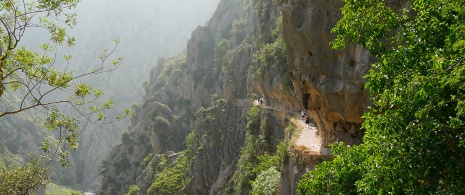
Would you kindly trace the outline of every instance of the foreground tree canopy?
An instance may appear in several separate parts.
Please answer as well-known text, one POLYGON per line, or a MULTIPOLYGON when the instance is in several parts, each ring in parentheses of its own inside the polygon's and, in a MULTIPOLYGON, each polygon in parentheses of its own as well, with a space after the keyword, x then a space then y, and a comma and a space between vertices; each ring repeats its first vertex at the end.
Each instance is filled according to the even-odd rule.
MULTIPOLYGON (((5 176, 0 178, 1 190, 8 189, 8 193, 27 194, 45 184, 48 178, 46 172, 50 157, 58 156, 62 165, 69 165, 68 156, 70 151, 76 150, 78 143, 79 120, 75 117, 64 115, 59 109, 59 105, 67 106, 76 112, 78 116, 92 122, 101 121, 105 119, 104 111, 110 109, 114 104, 110 99, 96 107, 97 99, 104 95, 101 91, 94 89, 82 79, 86 77, 114 70, 118 67, 122 59, 117 58, 111 62, 108 62, 119 41, 115 40, 115 47, 111 50, 104 50, 98 62, 92 71, 76 74, 70 66, 71 56, 67 54, 63 57, 58 56, 57 48, 64 46, 72 47, 75 41, 73 37, 68 36, 66 30, 76 25, 75 13, 70 12, 80 0, 1 0, 0 5, 0 117, 19 113, 29 110, 33 110, 37 113, 42 113, 47 117, 41 117, 45 128, 58 131, 59 137, 45 141, 41 149, 47 154, 38 159, 33 158, 27 169, 16 165, 5 166, 0 164, 0 176, 5 176), (33 28, 46 32, 50 39, 49 43, 45 43, 38 48, 28 48, 28 43, 24 42, 25 35, 33 28), (42 164, 44 159, 46 163, 42 164)), ((121 115, 114 120, 121 119, 125 116, 121 115)), ((127 109, 125 115, 132 114, 127 109)))
POLYGON ((334 147, 335 159, 316 166, 314 170, 304 176, 299 185, 299 194, 428 194, 434 193, 445 194, 459 194, 465 190, 465 116, 465 0, 409 0, 405 1, 353 0, 344 0, 343 17, 332 31, 338 35, 332 43, 335 48, 341 48, 347 44, 359 44, 368 49, 377 59, 366 78, 367 82, 366 87, 370 89, 373 105, 369 112, 364 115, 365 120, 362 126, 366 131, 363 144, 350 147, 341 143, 334 147))

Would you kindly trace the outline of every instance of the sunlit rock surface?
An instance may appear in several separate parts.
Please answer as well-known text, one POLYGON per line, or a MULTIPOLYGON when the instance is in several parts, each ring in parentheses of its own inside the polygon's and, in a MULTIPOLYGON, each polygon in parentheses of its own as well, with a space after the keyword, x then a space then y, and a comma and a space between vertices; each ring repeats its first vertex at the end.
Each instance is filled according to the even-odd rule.
MULTIPOLYGON (((363 133, 359 129, 362 121, 361 116, 369 102, 368 94, 364 87, 365 81, 361 78, 369 68, 370 55, 358 47, 349 47, 341 51, 332 50, 329 44, 334 35, 329 32, 340 17, 341 1, 278 1, 256 0, 250 1, 222 0, 211 20, 194 30, 184 52, 172 58, 160 58, 155 68, 151 71, 149 80, 144 83, 145 93, 143 103, 134 107, 136 114, 131 120, 131 125, 123 136, 123 143, 114 148, 108 159, 104 163, 103 184, 100 190, 103 194, 120 194, 126 192, 130 184, 137 184, 143 193, 147 191, 157 175, 156 170, 163 157, 170 156, 173 160, 185 147, 184 137, 192 131, 197 139, 194 149, 194 160, 189 172, 192 177, 183 192, 187 194, 233 194, 235 182, 232 177, 236 170, 241 170, 237 164, 241 154, 241 149, 245 144, 245 133, 247 113, 251 106, 249 97, 254 94, 263 99, 266 105, 272 109, 263 109, 259 118, 267 126, 259 130, 265 132, 268 147, 275 148, 278 142, 290 138, 283 129, 300 109, 306 109, 316 121, 324 145, 339 140, 352 144, 360 142, 363 133), (278 26, 281 10, 284 39, 280 39, 278 26), (147 159, 148 164, 143 163, 150 153, 154 154, 152 158, 147 159), (294 113, 289 117, 288 113, 294 113)), ((296 194, 297 183, 302 174, 327 157, 312 156, 310 166, 301 164, 300 157, 291 156, 283 162, 280 185, 280 194, 296 194)), ((247 194, 251 189, 244 189, 242 193, 247 194)))
POLYGON ((368 90, 364 89, 365 81, 362 76, 366 74, 369 68, 371 59, 369 53, 358 46, 349 46, 342 50, 332 50, 330 43, 336 36, 330 32, 341 16, 342 1, 336 0, 323 1, 315 0, 289 0, 282 1, 284 34, 288 53, 289 70, 292 77, 296 92, 305 108, 317 122, 319 129, 322 133, 324 145, 338 141, 343 141, 349 144, 360 143, 363 133, 359 130, 362 122, 361 116, 369 104, 368 90))

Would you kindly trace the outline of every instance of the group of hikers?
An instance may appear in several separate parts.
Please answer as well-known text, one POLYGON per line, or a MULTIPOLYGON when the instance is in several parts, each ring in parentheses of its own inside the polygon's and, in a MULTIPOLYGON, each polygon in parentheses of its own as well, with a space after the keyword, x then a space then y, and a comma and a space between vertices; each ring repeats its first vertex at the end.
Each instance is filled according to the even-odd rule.
MULTIPOLYGON (((302 121, 304 121, 306 125, 306 127, 309 127, 310 121, 309 115, 308 117, 305 111, 306 110, 303 110, 301 111, 302 121)), ((262 98, 258 98, 257 101, 260 106, 264 105, 263 104, 263 100, 262 98)))

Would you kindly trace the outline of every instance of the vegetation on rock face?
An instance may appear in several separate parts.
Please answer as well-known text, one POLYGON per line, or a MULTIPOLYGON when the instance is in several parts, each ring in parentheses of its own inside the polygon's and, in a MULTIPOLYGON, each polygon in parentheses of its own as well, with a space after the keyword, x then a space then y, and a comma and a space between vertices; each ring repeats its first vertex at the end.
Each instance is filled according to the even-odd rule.
POLYGON ((277 84, 281 93, 287 93, 293 90, 293 85, 290 77, 288 64, 287 61, 287 50, 283 35, 283 20, 282 13, 274 8, 275 4, 265 0, 258 0, 255 4, 254 10, 259 23, 258 31, 258 37, 254 37, 253 42, 254 49, 253 56, 253 66, 250 66, 249 73, 255 80, 259 80, 261 84, 265 86, 269 85, 269 86, 277 84))
POLYGON ((145 168, 152 159, 153 157, 153 153, 149 153, 144 159, 141 163, 140 166, 141 168, 145 168))
POLYGON ((344 47, 347 41, 352 44, 360 44, 369 50, 377 59, 366 78, 372 96, 373 106, 364 116, 364 122, 362 128, 366 129, 363 145, 348 147, 341 143, 334 147, 335 159, 316 166, 315 170, 304 176, 299 185, 299 194, 390 194, 459 194, 465 190, 465 163, 465 95, 465 60, 463 55, 465 51, 465 0, 445 1, 441 0, 423 1, 405 1, 345 0, 342 18, 332 31, 338 34, 332 45, 338 48, 344 47))
POLYGON ((269 147, 269 143, 274 141, 266 138, 266 135, 271 133, 264 128, 269 128, 266 124, 268 119, 261 119, 261 109, 258 107, 251 107, 247 116, 246 136, 245 145, 241 149, 241 155, 236 165, 237 168, 232 178, 234 185, 234 194, 246 194, 252 192, 255 194, 263 194, 267 191, 277 189, 277 184, 273 179, 279 179, 280 175, 276 178, 275 172, 280 171, 284 160, 288 158, 287 146, 284 142, 280 142, 276 148, 269 147), (268 178, 272 177, 273 181, 264 180, 264 178, 268 178), (268 185, 271 189, 264 187, 268 185))
POLYGON ((164 86, 171 76, 172 73, 176 71, 179 71, 180 67, 183 67, 184 61, 176 58, 171 58, 173 59, 164 60, 163 67, 162 69, 156 78, 155 87, 155 89, 160 89, 164 86))
POLYGON ((277 171, 276 167, 271 167, 267 170, 262 172, 257 176, 256 180, 252 182, 252 189, 251 194, 254 195, 261 195, 265 194, 268 195, 277 194, 278 192, 278 187, 280 179, 280 172, 277 171))
MULTIPOLYGON (((261 33, 259 38, 255 42, 255 46, 257 49, 254 55, 254 60, 258 67, 255 69, 254 76, 258 78, 263 78, 270 74, 275 74, 276 72, 269 73, 267 71, 274 70, 279 70, 276 73, 283 74, 287 73, 287 52, 282 33, 282 15, 276 20, 276 26, 272 32, 266 32, 261 33)), ((283 77, 290 79, 289 77, 283 77)))
MULTIPOLYGON (((145 128, 147 133, 157 131, 156 138, 157 143, 176 139, 186 134, 175 134, 170 128, 180 121, 185 121, 186 115, 191 110, 196 110, 195 116, 181 128, 186 132, 193 132, 195 136, 194 147, 183 152, 179 150, 168 150, 152 151, 152 147, 147 151, 159 153, 138 162, 139 167, 146 167, 141 174, 137 174, 132 181, 124 180, 124 174, 118 175, 120 180, 112 183, 104 182, 102 188, 109 189, 113 186, 120 185, 122 190, 127 191, 130 183, 136 183, 143 193, 154 194, 188 194, 200 193, 229 194, 236 193, 240 194, 257 193, 275 192, 280 175, 275 173, 280 171, 284 159, 288 159, 286 143, 279 143, 285 135, 272 114, 257 107, 251 109, 246 123, 244 109, 248 109, 245 99, 248 93, 255 90, 248 87, 253 69, 263 66, 264 76, 255 80, 264 80, 269 95, 275 86, 279 88, 280 80, 290 80, 286 64, 286 53, 280 24, 275 24, 275 3, 264 1, 234 1, 222 1, 208 27, 200 27, 194 31, 185 54, 180 55, 183 59, 158 60, 162 65, 152 71, 151 80, 145 84, 147 94, 145 101, 159 101, 169 106, 174 114, 179 116, 179 120, 173 121, 170 116, 150 114, 150 108, 143 104, 140 110, 146 110, 150 123, 154 123, 153 128, 145 128), (254 24, 252 18, 262 14, 248 13, 256 2, 264 6, 255 7, 265 12, 265 18, 260 18, 261 24, 254 24), (253 26, 268 25, 262 30, 267 36, 257 37, 262 32, 255 32, 253 26), (253 61, 254 54, 261 55, 263 62, 253 61), (179 157, 173 162, 173 154, 166 151, 176 151, 179 157), (163 161, 157 159, 162 154, 169 160, 163 161), (169 127, 165 132, 159 132, 161 127, 169 127), (187 107, 186 111, 180 110, 181 105, 187 107), (262 179, 273 177, 272 182, 262 179), (151 180, 148 187, 144 180, 151 180), (216 21, 227 22, 219 25, 216 21), (252 185, 257 186, 253 190, 252 185)), ((137 119, 143 118, 144 114, 136 113, 137 119)), ((148 152, 135 157, 140 158, 147 156, 148 152)), ((161 148, 167 143, 160 143, 161 148)), ((152 112, 162 112, 158 109, 152 112)), ((135 119, 132 124, 138 124, 135 119)), ((108 193, 115 192, 107 189, 108 193)), ((112 158, 117 159, 116 154, 112 158)))
POLYGON ((125 195, 140 195, 140 191, 139 187, 135 185, 131 185, 129 188, 129 190, 127 194, 125 195))
POLYGON ((257 156, 259 156, 258 152, 258 146, 260 142, 257 138, 258 138, 258 132, 260 128, 261 118, 261 112, 260 108, 256 107, 252 107, 249 111, 247 116, 246 137, 246 141, 245 146, 241 148, 241 155, 236 165, 236 170, 232 178, 234 182, 234 190, 235 194, 240 194, 248 192, 252 189, 251 188, 249 181, 254 179, 255 175, 252 171, 257 163, 257 156))
POLYGON ((153 181, 152 186, 148 189, 147 194, 179 194, 185 190, 190 180, 189 171, 192 156, 185 152, 176 160, 175 164, 162 170, 158 175, 158 177, 153 181))
POLYGON ((190 182, 191 178, 189 171, 192 163, 193 157, 192 147, 194 143, 195 139, 194 133, 190 133, 186 138, 186 144, 188 148, 182 152, 182 153, 176 160, 173 165, 169 165, 156 174, 157 176, 148 190, 146 194, 185 194, 185 191, 190 182))

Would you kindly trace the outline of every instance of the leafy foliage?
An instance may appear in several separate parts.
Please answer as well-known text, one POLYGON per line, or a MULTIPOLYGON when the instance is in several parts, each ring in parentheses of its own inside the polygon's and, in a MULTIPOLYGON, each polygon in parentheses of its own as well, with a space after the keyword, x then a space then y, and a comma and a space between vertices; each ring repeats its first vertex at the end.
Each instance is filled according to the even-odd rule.
POLYGON ((268 170, 264 171, 258 175, 256 180, 252 182, 252 190, 251 194, 254 195, 269 195, 278 194, 278 186, 280 179, 280 174, 276 169, 276 167, 270 167, 268 170))
POLYGON ((171 127, 171 125, 167 119, 163 117, 159 116, 157 116, 154 118, 155 124, 156 126, 160 128, 168 128, 170 125, 171 127))
POLYGON ((281 141, 276 148, 276 150, 274 154, 270 154, 267 152, 257 157, 259 162, 253 170, 253 172, 260 174, 261 172, 266 171, 271 167, 280 168, 281 166, 289 156, 287 145, 284 141, 281 141))
POLYGON ((258 161, 257 156, 259 155, 258 150, 259 146, 258 133, 260 128, 261 120, 261 111, 259 107, 252 107, 249 111, 247 116, 246 133, 246 145, 241 148, 241 155, 237 163, 236 167, 237 167, 231 180, 234 181, 234 190, 235 194, 241 194, 241 192, 250 192, 251 188, 249 181, 255 179, 256 176, 253 170, 256 165, 258 161))
POLYGON ((320 165, 302 179, 299 186, 300 194, 352 194, 356 193, 371 194, 433 194, 459 194, 465 190, 464 174, 465 150, 464 114, 465 106, 465 77, 464 54, 465 48, 465 0, 445 1, 440 0, 424 1, 418 0, 406 1, 345 0, 344 15, 333 30, 338 35, 332 46, 340 48, 344 46, 347 40, 349 44, 357 43, 367 48, 377 59, 367 76, 367 87, 371 92, 374 107, 364 115, 365 120, 362 126, 366 131, 363 145, 348 147, 341 144, 335 147, 335 160, 320 165))
MULTIPOLYGON (((255 106, 250 109, 247 116, 245 145, 241 149, 241 154, 236 166, 237 167, 232 177, 232 180, 234 184, 234 194, 247 194, 253 191, 253 185, 256 185, 256 194, 261 194, 264 186, 275 186, 272 189, 277 189, 278 184, 274 185, 274 180, 270 181, 263 181, 264 178, 269 178, 271 173, 279 172, 283 163, 289 156, 286 142, 282 141, 273 145, 267 143, 272 143, 276 140, 268 140, 273 138, 266 136, 270 133, 264 128, 272 128, 267 125, 268 121, 268 118, 261 118, 262 113, 260 107, 255 106), (275 170, 270 170, 271 167, 275 170), (261 174, 262 176, 258 179, 261 174)), ((277 178, 279 182, 280 175, 278 174, 277 178)))
POLYGON ((48 172, 48 168, 41 165, 38 159, 31 157, 31 161, 27 167, 13 164, 7 167, 0 163, 0 192, 3 194, 34 194, 39 188, 43 187, 47 184, 49 179, 48 172))
POLYGON ((181 155, 176 159, 175 163, 166 167, 158 173, 158 177, 154 180, 151 186, 147 191, 147 194, 182 194, 183 190, 187 187, 191 180, 189 172, 193 159, 192 147, 194 143, 195 138, 195 134, 193 132, 186 136, 186 141, 187 149, 181 153, 181 155))
POLYGON ((141 163, 140 166, 141 168, 145 168, 152 159, 154 155, 152 154, 154 153, 149 153, 144 159, 141 163))
POLYGON ((188 171, 190 166, 190 160, 188 156, 184 154, 177 159, 175 165, 171 167, 165 168, 158 176, 152 184, 148 191, 148 194, 179 194, 185 188, 188 181, 190 180, 188 176, 188 171))
MULTIPOLYGON (((89 119, 90 115, 96 113, 102 115, 96 119, 101 120, 104 118, 101 111, 112 107, 113 103, 108 101, 99 107, 91 107, 89 111, 84 111, 77 108, 84 105, 89 105, 104 94, 101 91, 93 89, 90 85, 82 82, 74 85, 73 82, 85 76, 99 74, 113 70, 118 67, 122 59, 118 58, 111 62, 114 66, 108 67, 104 66, 106 62, 114 51, 116 47, 110 51, 104 50, 100 57, 101 63, 97 68, 89 72, 77 75, 72 71, 66 71, 68 64, 64 64, 65 71, 59 69, 55 63, 57 63, 55 46, 66 45, 70 47, 74 45, 74 38, 66 35, 66 27, 73 27, 76 23, 75 18, 75 14, 68 14, 67 10, 75 7, 79 0, 38 1, 27 2, 15 0, 11 0, 0 3, 0 9, 3 10, 0 20, 0 80, 2 84, 0 88, 0 99, 5 92, 18 93, 22 95, 21 100, 15 105, 10 105, 1 109, 0 117, 35 108, 42 108, 46 110, 50 110, 58 104, 69 104, 79 113, 89 119), (41 46, 41 53, 34 52, 24 46, 19 47, 21 39, 29 28, 40 28, 45 30, 49 33, 51 43, 46 43, 41 46), (69 94, 69 97, 62 100, 50 101, 49 97, 62 92, 69 94)), ((68 63, 72 60, 72 56, 67 55, 63 58, 68 63)), ((116 45, 119 43, 119 39, 115 39, 116 45)))
POLYGON ((178 59, 170 59, 164 61, 162 70, 160 72, 156 78, 155 85, 155 89, 161 89, 166 83, 170 78, 172 73, 176 71, 184 63, 182 60, 178 59))
POLYGON ((284 41, 282 30, 282 16, 279 16, 276 23, 276 27, 272 33, 262 33, 259 39, 253 44, 257 48, 254 54, 254 63, 258 65, 254 71, 254 76, 258 78, 262 78, 269 74, 267 73, 271 67, 283 70, 279 72, 285 72, 284 69, 287 68, 287 50, 284 41))
MULTIPOLYGON (((55 138, 45 140, 41 148, 44 153, 39 160, 44 160, 44 163, 31 164, 27 167, 13 168, 25 176, 28 171, 33 171, 27 174, 36 174, 31 167, 40 166, 48 166, 51 159, 57 156, 60 163, 64 166, 70 166, 69 151, 75 151, 78 145, 78 132, 80 120, 63 114, 58 109, 58 105, 67 105, 79 115, 91 122, 106 121, 105 111, 111 109, 114 105, 114 101, 108 100, 99 105, 96 100, 103 96, 102 92, 83 82, 84 78, 91 75, 96 75, 115 70, 123 59, 117 58, 110 62, 110 58, 120 41, 115 38, 115 47, 110 50, 104 50, 101 55, 96 67, 90 71, 79 74, 68 70, 72 56, 66 55, 61 59, 57 59, 57 47, 65 46, 70 47, 74 46, 75 39, 67 34, 67 29, 76 26, 76 14, 70 12, 81 0, 58 0, 50 1, 38 0, 30 1, 9 0, 0 2, 0 66, 0 100, 2 104, 0 112, 0 118, 8 115, 12 115, 33 109, 37 112, 48 117, 38 117, 44 128, 57 131, 55 138), (49 36, 51 42, 42 44, 39 48, 29 48, 22 41, 31 28, 40 29, 49 36), (15 97, 15 101, 8 100, 8 97, 15 97), (64 60, 64 64, 58 63, 64 60)), ((36 177, 35 181, 30 181, 25 178, 24 182, 29 182, 31 190, 36 190, 38 183, 47 183, 44 177, 36 177)), ((125 114, 117 116, 115 120, 120 120, 133 113, 126 109, 125 114)), ((26 184, 21 183, 23 190, 27 191, 26 184)))
POLYGON ((140 188, 136 185, 131 185, 129 188, 129 190, 127 194, 128 195, 140 195, 140 188))

